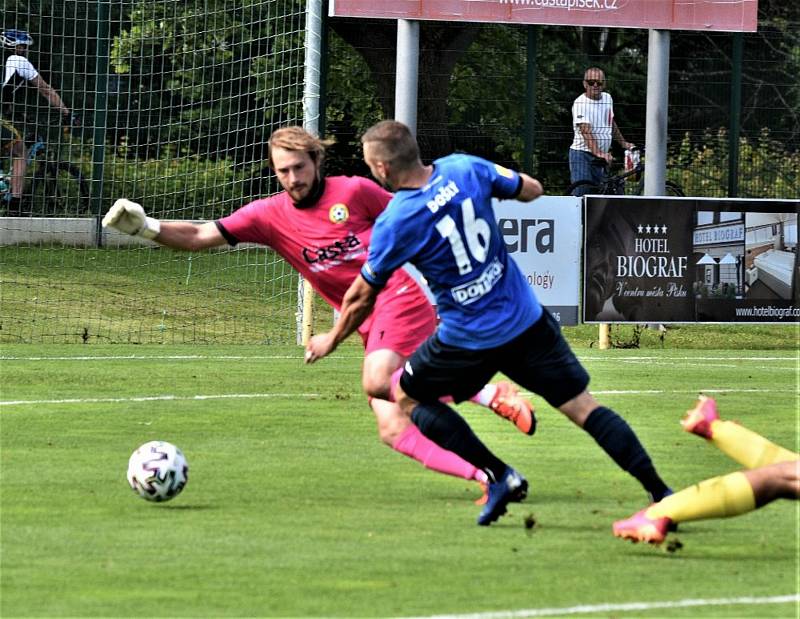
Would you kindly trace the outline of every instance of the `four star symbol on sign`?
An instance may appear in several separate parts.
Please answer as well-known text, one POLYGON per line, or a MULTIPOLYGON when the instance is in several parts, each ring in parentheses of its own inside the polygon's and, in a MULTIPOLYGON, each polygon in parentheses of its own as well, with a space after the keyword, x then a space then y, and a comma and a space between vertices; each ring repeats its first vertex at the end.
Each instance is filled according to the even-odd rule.
POLYGON ((665 225, 654 225, 646 224, 648 225, 638 224, 637 228, 637 232, 640 234, 644 233, 649 234, 660 234, 659 233, 666 235, 669 228, 665 225))

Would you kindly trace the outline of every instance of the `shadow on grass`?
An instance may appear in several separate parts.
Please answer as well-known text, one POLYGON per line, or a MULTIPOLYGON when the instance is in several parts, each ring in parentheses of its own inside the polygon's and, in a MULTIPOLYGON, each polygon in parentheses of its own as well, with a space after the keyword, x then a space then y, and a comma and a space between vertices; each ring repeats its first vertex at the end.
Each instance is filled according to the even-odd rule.
POLYGON ((214 504, 174 504, 162 503, 157 505, 159 509, 186 511, 199 511, 219 509, 219 506, 214 504))

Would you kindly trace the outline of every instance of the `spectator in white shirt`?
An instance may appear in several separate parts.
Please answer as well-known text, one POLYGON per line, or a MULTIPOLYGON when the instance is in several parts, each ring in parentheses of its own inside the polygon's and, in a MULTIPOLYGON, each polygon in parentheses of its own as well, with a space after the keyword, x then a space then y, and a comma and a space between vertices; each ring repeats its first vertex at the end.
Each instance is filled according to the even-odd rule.
POLYGON ((636 146, 625 139, 615 121, 612 96, 604 90, 606 82, 604 72, 595 66, 585 70, 583 82, 585 92, 575 99, 572 109, 574 136, 569 153, 570 174, 572 183, 583 180, 591 181, 591 185, 583 185, 575 190, 574 195, 583 195, 594 185, 600 184, 605 178, 610 164, 613 160, 610 151, 613 139, 625 149, 632 149, 636 146))

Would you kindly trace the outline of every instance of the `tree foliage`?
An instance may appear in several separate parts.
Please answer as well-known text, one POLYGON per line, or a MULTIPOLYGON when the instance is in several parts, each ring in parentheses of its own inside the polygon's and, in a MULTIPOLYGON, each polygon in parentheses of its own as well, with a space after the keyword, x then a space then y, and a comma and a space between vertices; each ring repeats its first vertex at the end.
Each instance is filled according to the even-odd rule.
MULTIPOLYGON (((5 0, 3 25, 29 29, 36 37, 35 64, 84 120, 82 160, 90 167, 99 90, 107 79, 106 154, 110 191, 120 182, 140 195, 188 196, 202 203, 235 201, 275 189, 274 181, 264 172, 267 137, 279 125, 302 122, 305 3, 300 0, 245 0, 233 4, 222 0, 35 0, 5 0), (218 175, 211 198, 199 196, 190 165, 174 164, 184 158, 206 181, 218 175), (98 34, 106 31, 110 46, 107 67, 99 55, 98 34), (142 163, 132 184, 120 171, 126 163, 142 163), (98 22, 98 7, 108 10, 108 19, 98 22), (161 177, 172 178, 170 187, 157 186, 161 177)), ((421 22, 418 133, 424 157, 428 160, 455 150, 466 150, 520 168, 525 141, 527 47, 531 28, 513 25, 421 22)), ((581 77, 586 66, 599 65, 606 71, 620 128, 636 144, 644 141, 648 34, 645 30, 536 26, 534 129, 534 171, 554 193, 567 184, 567 150, 572 136, 570 106, 582 89, 581 77)), ((759 0, 759 32, 743 36, 741 140, 742 186, 750 196, 800 193, 797 176, 790 173, 800 146, 800 3, 777 0, 759 0)), ((367 173, 358 154, 358 135, 375 121, 394 115, 396 25, 394 21, 330 18, 325 132, 339 139, 329 158, 330 172, 367 173)), ((671 162, 699 170, 710 169, 708 161, 727 161, 732 75, 733 34, 725 33, 674 32, 671 37, 669 134, 671 162)), ((716 191, 725 184, 722 164, 707 173, 716 191)), ((687 178, 685 185, 697 192, 711 191, 709 184, 687 178)))
POLYGON ((262 16, 264 4, 253 0, 231 7, 224 1, 196 3, 138 0, 128 14, 129 25, 114 38, 111 55, 113 70, 120 75, 127 76, 128 88, 119 108, 133 112, 125 121, 117 123, 118 131, 128 131, 128 149, 135 153, 156 151, 166 144, 180 153, 195 153, 210 157, 232 158, 239 162, 262 160, 265 141, 273 129, 283 124, 302 121, 302 95, 304 16, 301 2, 284 3, 286 11, 262 16), (163 140, 165 129, 169 139, 163 140))
MULTIPOLYGON (((773 137, 769 129, 765 128, 755 137, 742 137, 739 141, 738 197, 755 198, 779 198, 796 197, 800 181, 800 152, 787 152, 783 143, 773 137)), ((730 150, 728 132, 724 129, 705 131, 701 140, 687 134, 670 157, 671 171, 670 179, 682 186, 687 195, 715 197, 724 197, 728 195, 730 150)))

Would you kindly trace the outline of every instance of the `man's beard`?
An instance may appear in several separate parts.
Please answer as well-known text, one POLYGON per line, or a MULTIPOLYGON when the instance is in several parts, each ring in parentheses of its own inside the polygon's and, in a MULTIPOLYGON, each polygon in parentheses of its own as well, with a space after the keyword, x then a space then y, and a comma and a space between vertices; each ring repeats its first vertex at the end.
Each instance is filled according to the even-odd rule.
POLYGON ((293 205, 297 208, 302 209, 309 208, 315 205, 323 194, 325 189, 325 177, 316 178, 311 187, 306 195, 298 201, 293 201, 293 205))

